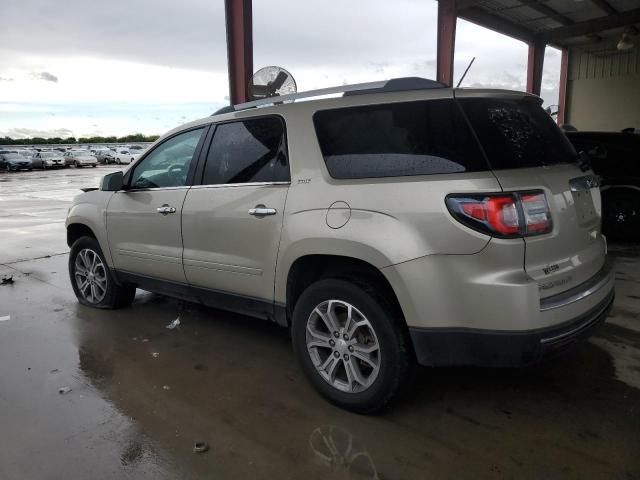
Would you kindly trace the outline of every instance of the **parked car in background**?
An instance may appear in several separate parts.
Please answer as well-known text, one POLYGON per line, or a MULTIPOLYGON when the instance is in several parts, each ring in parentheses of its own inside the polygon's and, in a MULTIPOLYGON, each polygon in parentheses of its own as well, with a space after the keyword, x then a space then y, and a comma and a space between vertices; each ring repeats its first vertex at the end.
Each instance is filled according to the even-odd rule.
POLYGON ((589 157, 593 171, 600 176, 601 184, 603 233, 611 239, 629 241, 640 241, 640 133, 570 131, 565 133, 576 149, 585 152, 589 157))
POLYGON ((66 219, 70 282, 80 303, 99 308, 114 308, 131 305, 137 287, 255 316, 290 328, 294 351, 307 378, 322 395, 344 408, 365 413, 382 409, 409 379, 413 363, 431 366, 477 365, 510 367, 535 363, 586 337, 605 321, 614 299, 612 264, 606 260, 606 240, 600 233, 600 194, 596 175, 576 159, 576 151, 534 96, 518 92, 448 88, 428 80, 406 79, 375 90, 329 99, 271 105, 218 114, 178 127, 160 139, 128 169, 105 176, 100 188, 76 196, 66 219), (409 82, 411 89, 397 91, 409 82))
POLYGON ((104 149, 106 150, 97 150, 93 153, 99 163, 104 164, 116 163, 115 162, 115 156, 114 152, 108 149, 104 149))
POLYGON ((10 171, 27 170, 32 170, 33 168, 31 160, 17 153, 7 153, 5 154, 0 154, 0 170, 10 171))
POLYGON ((87 166, 96 167, 98 162, 96 157, 87 150, 72 150, 64 153, 65 162, 65 166, 74 166, 77 168, 87 166))
POLYGON ((141 154, 141 152, 132 151, 127 149, 118 149, 115 156, 115 164, 128 164, 138 159, 141 154))
POLYGON ((19 151, 15 149, 6 148, 2 148, 1 150, 0 148, 0 155, 13 154, 19 154, 19 151))
POLYGON ((41 151, 35 153, 31 160, 33 168, 40 168, 44 169, 53 168, 65 168, 65 160, 61 152, 53 151, 41 151))

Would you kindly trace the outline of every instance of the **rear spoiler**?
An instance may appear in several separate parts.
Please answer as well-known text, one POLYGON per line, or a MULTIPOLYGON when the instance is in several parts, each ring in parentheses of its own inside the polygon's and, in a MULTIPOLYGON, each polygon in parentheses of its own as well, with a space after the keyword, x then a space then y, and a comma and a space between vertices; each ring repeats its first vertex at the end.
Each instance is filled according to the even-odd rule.
POLYGON ((99 190, 99 188, 97 187, 87 187, 85 188, 81 188, 82 191, 86 193, 87 192, 99 190))

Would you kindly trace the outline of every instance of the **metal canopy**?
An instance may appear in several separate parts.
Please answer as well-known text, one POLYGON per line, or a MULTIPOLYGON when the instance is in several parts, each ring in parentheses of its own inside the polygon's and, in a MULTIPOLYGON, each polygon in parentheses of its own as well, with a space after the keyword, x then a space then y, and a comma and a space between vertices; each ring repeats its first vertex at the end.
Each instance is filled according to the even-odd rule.
POLYGON ((621 35, 625 27, 640 30, 640 2, 636 0, 457 0, 456 5, 457 15, 461 18, 529 43, 548 44, 559 47, 598 43, 605 39, 621 35))

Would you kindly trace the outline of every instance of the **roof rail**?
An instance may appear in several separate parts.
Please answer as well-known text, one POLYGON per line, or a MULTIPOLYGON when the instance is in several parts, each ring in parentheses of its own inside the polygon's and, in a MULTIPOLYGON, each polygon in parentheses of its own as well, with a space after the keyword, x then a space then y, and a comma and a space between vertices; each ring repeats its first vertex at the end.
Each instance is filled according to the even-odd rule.
POLYGON ((447 88, 444 84, 431 80, 418 77, 407 77, 389 80, 338 86, 266 98, 239 104, 229 107, 223 107, 214 114, 225 113, 290 101, 306 98, 315 97, 339 93, 343 93, 345 96, 354 95, 400 91, 440 88, 447 88))

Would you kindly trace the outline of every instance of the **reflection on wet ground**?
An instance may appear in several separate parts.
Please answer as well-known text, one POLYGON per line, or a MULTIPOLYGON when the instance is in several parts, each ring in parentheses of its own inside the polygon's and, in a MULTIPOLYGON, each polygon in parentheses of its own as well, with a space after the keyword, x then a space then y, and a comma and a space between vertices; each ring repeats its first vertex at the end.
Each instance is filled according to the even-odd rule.
POLYGON ((67 200, 34 200, 20 213, 17 200, 7 199, 5 182, 0 193, 0 237, 3 246, 0 275, 11 274, 16 282, 0 287, 0 317, 10 317, 0 323, 0 479, 81 478, 396 479, 465 478, 640 478, 640 257, 638 247, 611 247, 616 259, 617 300, 611 318, 597 337, 547 364, 525 370, 457 369, 419 370, 406 394, 388 413, 368 418, 344 412, 323 401, 308 385, 294 361, 287 330, 264 322, 139 291, 133 308, 117 311, 99 311, 77 305, 67 279, 64 241, 53 237, 64 233, 55 216, 45 225, 52 244, 62 243, 62 250, 49 249, 49 257, 25 260, 33 243, 29 212, 46 208, 65 213, 67 200), (194 442, 207 442, 208 452, 193 453, 194 442), (181 322, 174 330, 165 327, 179 315, 181 322), (68 393, 57 393, 60 387, 72 388, 68 393))

